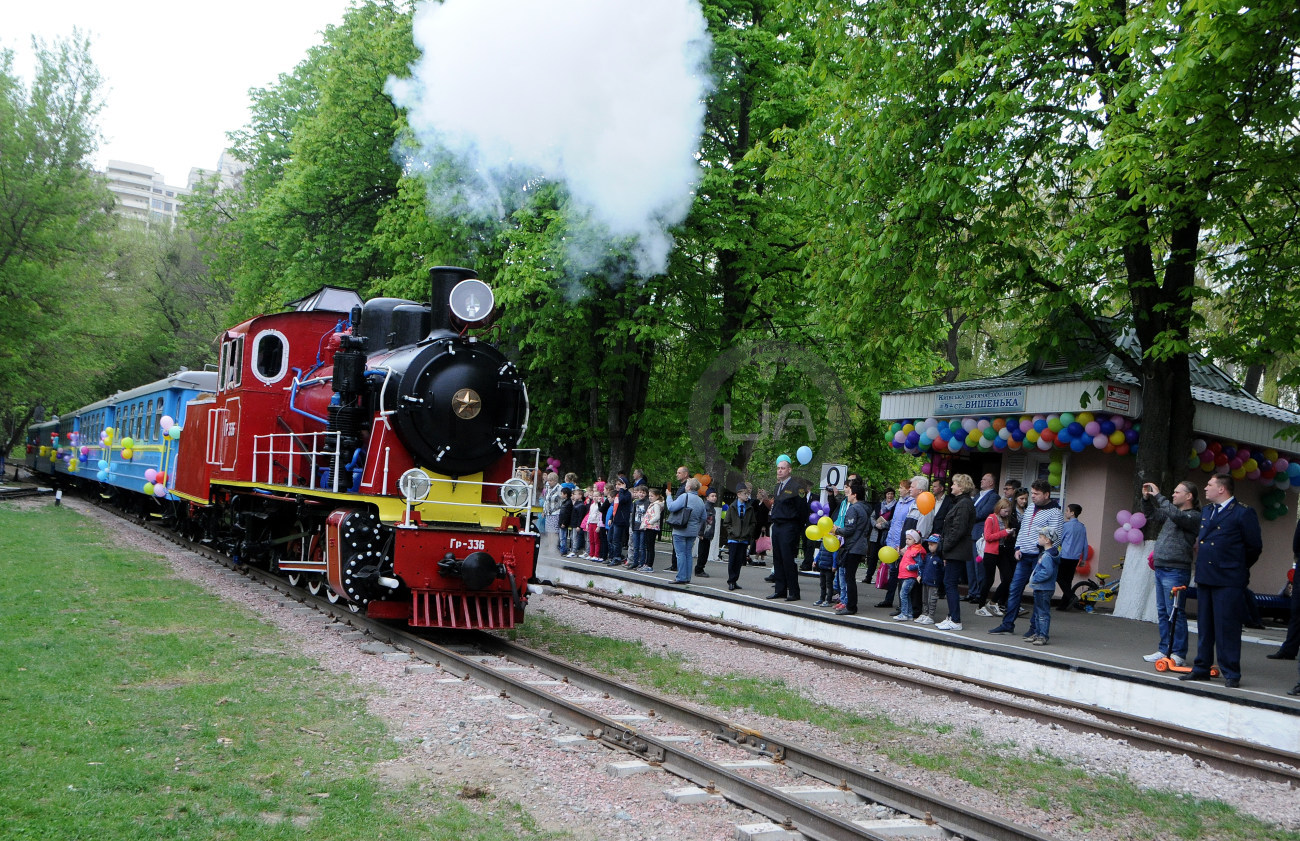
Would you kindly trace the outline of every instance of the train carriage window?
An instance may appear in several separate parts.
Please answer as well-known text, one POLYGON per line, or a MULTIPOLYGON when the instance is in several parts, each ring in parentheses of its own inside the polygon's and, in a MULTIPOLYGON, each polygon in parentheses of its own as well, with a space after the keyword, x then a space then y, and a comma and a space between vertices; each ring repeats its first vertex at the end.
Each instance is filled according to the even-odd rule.
POLYGON ((142 437, 148 440, 153 440, 154 418, 154 402, 151 398, 147 404, 143 433, 142 437))
POLYGON ((242 378, 242 362, 244 337, 240 336, 223 344, 222 349, 219 390, 240 386, 242 378))
POLYGON ((164 401, 160 398, 158 402, 156 415, 154 419, 154 425, 152 439, 156 441, 162 441, 161 419, 164 415, 164 401))
POLYGON ((286 375, 288 368, 288 346, 287 337, 278 330, 265 330, 254 339, 253 352, 254 359, 252 369, 258 380, 265 384, 269 385, 279 381, 286 375))

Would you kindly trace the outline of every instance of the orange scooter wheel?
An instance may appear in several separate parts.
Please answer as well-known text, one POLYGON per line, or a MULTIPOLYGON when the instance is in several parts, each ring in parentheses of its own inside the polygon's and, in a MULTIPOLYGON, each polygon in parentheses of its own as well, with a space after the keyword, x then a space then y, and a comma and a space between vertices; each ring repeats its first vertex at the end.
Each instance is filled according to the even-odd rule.
POLYGON ((1164 672, 1168 670, 1170 666, 1169 659, 1163 658, 1156 661, 1155 666, 1156 671, 1160 672, 1164 672))
POLYGON ((1219 677, 1221 671, 1215 666, 1211 666, 1210 673, 1211 677, 1219 677))

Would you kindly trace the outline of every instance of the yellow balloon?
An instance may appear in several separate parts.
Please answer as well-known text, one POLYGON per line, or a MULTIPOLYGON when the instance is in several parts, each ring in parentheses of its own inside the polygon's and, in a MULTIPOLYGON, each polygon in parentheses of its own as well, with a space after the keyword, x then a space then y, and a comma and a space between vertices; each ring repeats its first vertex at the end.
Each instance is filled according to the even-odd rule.
POLYGON ((829 535, 824 537, 822 542, 825 549, 828 551, 833 553, 839 551, 841 544, 839 538, 833 535, 829 535))
POLYGON ((806 528, 805 533, 806 537, 811 541, 817 541, 822 539, 822 534, 818 526, 814 525, 810 525, 806 528))
POLYGON ((122 458, 126 460, 131 460, 133 456, 133 451, 130 449, 122 449, 121 454, 122 458))
POLYGON ((145 495, 152 495, 154 491, 154 487, 153 483, 146 482, 143 486, 142 490, 145 495))
POLYGON ((828 516, 823 516, 818 521, 817 526, 823 536, 829 533, 834 526, 834 521, 828 516))
POLYGON ((893 547, 885 546, 879 550, 878 557, 882 563, 889 564, 897 562, 900 556, 898 550, 893 547))
POLYGON ((128 436, 122 439, 121 443, 123 447, 129 449, 133 447, 134 443, 133 438, 128 436))

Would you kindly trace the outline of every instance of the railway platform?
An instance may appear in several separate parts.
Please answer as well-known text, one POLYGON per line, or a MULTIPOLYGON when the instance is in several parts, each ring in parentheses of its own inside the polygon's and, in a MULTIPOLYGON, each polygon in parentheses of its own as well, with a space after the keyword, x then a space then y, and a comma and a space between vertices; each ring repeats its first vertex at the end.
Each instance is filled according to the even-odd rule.
MULTIPOLYGON (((961 632, 891 620, 894 610, 874 607, 882 595, 872 584, 859 584, 859 614, 838 617, 830 607, 817 607, 818 579, 814 572, 801 575, 801 601, 769 600, 771 566, 747 566, 742 570, 737 591, 726 588, 726 563, 709 562, 707 578, 694 577, 688 587, 672 584, 668 546, 660 543, 653 573, 634 572, 543 550, 537 573, 539 580, 579 587, 593 587, 676 607, 702 617, 720 617, 764 630, 863 651, 891 660, 940 670, 957 678, 968 678, 1070 700, 1300 754, 1300 698, 1285 694, 1297 683, 1297 661, 1267 659, 1285 635, 1284 625, 1244 631, 1241 687, 1227 689, 1220 678, 1209 682, 1183 682, 1173 672, 1158 672, 1141 658, 1158 647, 1158 629, 1153 623, 1118 618, 1106 612, 1052 611, 1051 644, 1037 648, 1021 640, 1028 627, 1028 614, 1018 617, 1013 635, 989 635, 1000 618, 975 616, 975 606, 963 603, 961 632)), ((1196 652, 1195 620, 1190 620, 1191 656, 1196 652)), ((937 612, 941 619, 947 612, 942 600, 937 612)))

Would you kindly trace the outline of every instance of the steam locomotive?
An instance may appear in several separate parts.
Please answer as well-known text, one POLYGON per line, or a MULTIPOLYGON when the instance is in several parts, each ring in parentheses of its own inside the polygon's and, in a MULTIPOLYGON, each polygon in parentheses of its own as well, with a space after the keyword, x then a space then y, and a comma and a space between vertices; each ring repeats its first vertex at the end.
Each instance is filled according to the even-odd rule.
POLYGON ((429 304, 389 297, 363 301, 352 291, 327 286, 291 304, 290 311, 258 316, 223 332, 217 372, 183 372, 96 403, 28 430, 27 467, 52 479, 84 484, 136 511, 166 520, 189 538, 213 543, 240 561, 286 572, 292 582, 369 616, 440 628, 510 628, 522 620, 539 547, 532 519, 538 451, 516 449, 528 426, 528 391, 516 368, 499 350, 469 332, 489 325, 495 314, 493 291, 469 268, 432 268, 429 304))

